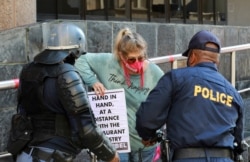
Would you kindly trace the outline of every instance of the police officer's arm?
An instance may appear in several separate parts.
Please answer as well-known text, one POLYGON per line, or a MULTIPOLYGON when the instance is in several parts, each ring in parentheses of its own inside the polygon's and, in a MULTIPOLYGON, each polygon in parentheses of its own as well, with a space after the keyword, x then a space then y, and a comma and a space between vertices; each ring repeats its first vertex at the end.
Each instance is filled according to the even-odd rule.
POLYGON ((77 131, 80 141, 79 145, 83 148, 86 147, 98 157, 102 160, 107 161, 119 161, 119 158, 114 148, 110 142, 100 129, 96 125, 93 119, 92 113, 88 99, 86 91, 82 82, 79 75, 74 71, 69 71, 59 76, 58 81, 58 92, 62 104, 67 113, 71 115, 71 126, 76 133, 77 131))
POLYGON ((155 88, 150 92, 145 102, 142 102, 136 114, 136 129, 140 137, 145 141, 147 141, 155 137, 156 130, 160 129, 166 122, 168 117, 169 105, 171 104, 172 92, 173 85, 172 84, 171 73, 169 72, 164 75, 159 81, 155 88))
POLYGON ((235 142, 237 143, 238 147, 235 148, 235 151, 239 154, 240 154, 245 150, 243 149, 241 144, 243 140, 243 136, 244 124, 244 105, 243 101, 240 96, 234 98, 239 102, 236 103, 238 111, 238 118, 236 122, 236 126, 234 132, 235 132, 234 137, 235 135, 235 142))

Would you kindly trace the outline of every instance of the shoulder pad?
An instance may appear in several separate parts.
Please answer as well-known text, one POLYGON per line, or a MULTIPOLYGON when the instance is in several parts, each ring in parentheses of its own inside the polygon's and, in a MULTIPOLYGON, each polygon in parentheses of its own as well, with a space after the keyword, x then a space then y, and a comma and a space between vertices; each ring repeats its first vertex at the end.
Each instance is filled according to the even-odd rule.
POLYGON ((88 99, 87 93, 85 89, 85 87, 81 79, 79 74, 75 71, 69 71, 64 73, 59 76, 57 81, 58 83, 58 92, 61 101, 65 109, 69 112, 74 114, 83 112, 84 111, 89 111, 90 105, 88 99))

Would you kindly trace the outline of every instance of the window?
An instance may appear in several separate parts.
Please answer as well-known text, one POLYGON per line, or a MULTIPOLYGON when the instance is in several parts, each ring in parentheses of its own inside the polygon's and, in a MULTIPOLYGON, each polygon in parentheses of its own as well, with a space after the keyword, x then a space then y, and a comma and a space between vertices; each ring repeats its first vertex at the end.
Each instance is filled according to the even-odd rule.
POLYGON ((135 21, 156 22, 177 23, 200 24, 226 24, 226 6, 227 0, 68 0, 64 1, 56 0, 37 0, 37 12, 38 20, 55 19, 75 19, 98 20, 103 20, 110 21, 108 20, 119 21, 135 21))

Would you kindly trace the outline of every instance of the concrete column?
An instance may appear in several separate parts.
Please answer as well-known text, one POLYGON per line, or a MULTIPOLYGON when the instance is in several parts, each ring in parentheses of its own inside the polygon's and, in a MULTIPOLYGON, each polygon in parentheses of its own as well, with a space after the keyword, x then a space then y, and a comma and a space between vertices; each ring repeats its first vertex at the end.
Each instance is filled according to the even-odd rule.
POLYGON ((0 11, 0 30, 4 30, 17 27, 20 26, 31 24, 36 22, 36 0, 1 0, 0 11))

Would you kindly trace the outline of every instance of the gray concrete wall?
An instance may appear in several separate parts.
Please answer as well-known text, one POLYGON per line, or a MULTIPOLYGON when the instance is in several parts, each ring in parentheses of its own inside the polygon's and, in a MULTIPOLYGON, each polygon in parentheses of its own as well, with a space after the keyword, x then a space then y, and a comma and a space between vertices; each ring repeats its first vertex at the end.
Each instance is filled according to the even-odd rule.
MULTIPOLYGON (((192 25, 176 24, 154 23, 122 22, 102 21, 77 21, 71 21, 83 29, 87 37, 88 49, 89 52, 111 52, 113 48, 113 41, 120 28, 129 27, 133 30, 138 32, 145 38, 148 43, 148 56, 151 57, 170 55, 183 52, 188 47, 188 42, 193 35, 193 34, 202 29, 207 29, 213 32, 221 39, 222 47, 248 43, 250 42, 250 27, 221 26, 205 25, 192 25)), ((0 32, 0 66, 1 70, 0 81, 13 79, 18 77, 20 71, 22 66, 32 60, 34 56, 43 50, 42 24, 37 23, 32 25, 21 27, 0 32)), ((10 123, 11 115, 15 112, 16 104, 16 89, 11 89, 9 90, 0 91, 0 151, 6 150, 7 139, 10 127, 10 123)), ((237 87, 240 89, 249 87, 250 73, 250 54, 249 50, 237 52, 237 63, 236 73, 237 87)), ((219 69, 226 78, 230 79, 230 72, 229 55, 222 55, 219 69)), ((164 65, 160 65, 163 70, 166 71, 170 70, 170 65, 166 64, 164 65)), ((249 126, 246 130, 250 132, 250 115, 246 120, 249 126)), ((244 98, 250 98, 250 94, 243 94, 244 98)), ((248 104, 246 107, 250 107, 248 104)))

